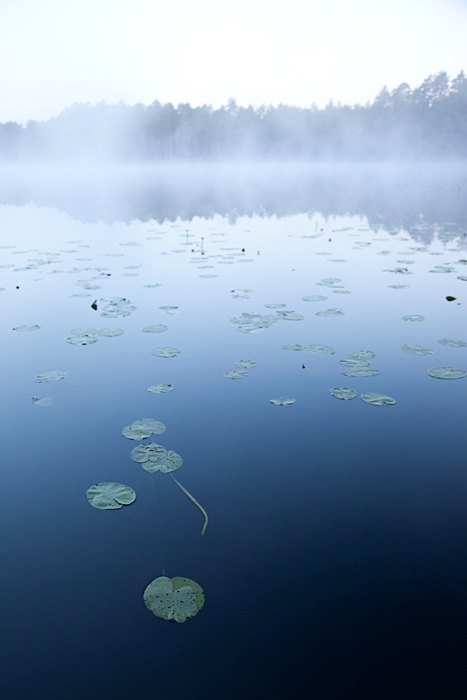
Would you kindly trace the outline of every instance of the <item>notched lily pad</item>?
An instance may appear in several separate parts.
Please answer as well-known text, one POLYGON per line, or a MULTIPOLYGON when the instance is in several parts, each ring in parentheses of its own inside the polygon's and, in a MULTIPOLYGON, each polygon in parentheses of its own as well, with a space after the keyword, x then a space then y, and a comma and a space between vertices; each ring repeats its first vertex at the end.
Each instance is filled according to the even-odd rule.
POLYGON ((149 333, 159 333, 164 332, 168 330, 168 326, 167 326, 163 324, 156 324, 158 325, 154 325, 148 326, 142 329, 142 332, 149 333))
POLYGON ((203 606, 205 601, 203 589, 195 582, 190 579, 182 577, 175 577, 171 579, 161 576, 151 582, 146 588, 143 595, 146 607, 156 615, 161 618, 181 623, 185 622, 189 617, 194 617, 203 606))
POLYGON ((84 327, 80 328, 75 328, 70 331, 70 334, 74 336, 90 336, 94 335, 98 332, 95 328, 89 327, 84 327))
POLYGON ((178 348, 167 346, 163 347, 158 347, 151 350, 151 354, 160 357, 166 358, 170 358, 180 354, 180 350, 178 348))
POLYGON ((136 496, 134 491, 129 487, 118 483, 104 482, 93 486, 85 493, 91 506, 101 509, 119 509, 124 505, 129 505, 134 502, 136 496))
POLYGON ((341 309, 339 308, 330 308, 316 313, 316 315, 321 316, 343 316, 345 312, 341 309))
POLYGON ((43 407, 48 407, 52 405, 54 400, 50 397, 46 397, 42 398, 38 397, 34 397, 31 399, 33 404, 36 405, 43 407))
POLYGON ((161 434, 166 431, 166 427, 162 422, 151 419, 138 419, 128 426, 127 426, 122 430, 122 434, 129 439, 140 440, 150 437, 151 434, 161 434))
POLYGON ((241 368, 249 369, 254 367, 256 366, 256 362, 251 360, 240 360, 234 363, 236 367, 241 368))
POLYGON ((293 404, 296 400, 291 398, 278 397, 280 398, 275 398, 270 400, 271 403, 277 405, 289 405, 293 404))
POLYGON ((410 315, 406 315, 402 317, 402 320, 406 321, 415 322, 421 322, 425 320, 425 319, 426 318, 421 315, 414 314, 410 315))
POLYGON ((431 348, 415 345, 404 345, 400 347, 405 353, 416 355, 425 355, 434 354, 435 350, 431 348))
POLYGON ((248 374, 246 371, 236 370, 238 371, 234 371, 228 372, 223 374, 223 376, 227 378, 236 379, 243 378, 248 376, 248 374))
POLYGON ((354 377, 358 377, 377 376, 380 372, 379 370, 364 366, 358 366, 356 367, 352 367, 342 371, 341 373, 346 376, 354 377))
POLYGON ((77 345, 84 345, 82 346, 93 344, 99 341, 98 339, 92 335, 85 336, 76 336, 68 337, 66 340, 67 343, 77 345))
POLYGON ((118 336, 124 333, 123 329, 117 328, 104 328, 97 331, 99 335, 106 337, 113 337, 118 336))
POLYGON ((147 391, 150 393, 166 393, 173 390, 174 386, 170 384, 156 384, 158 385, 153 385, 149 387, 148 387, 147 391))
POLYGON ((450 367, 435 367, 428 370, 428 374, 434 378, 443 379, 457 379, 465 377, 467 374, 467 372, 463 370, 450 367))
POLYGON ((17 327, 15 327, 11 330, 24 332, 25 331, 32 331, 40 329, 40 325, 34 324, 36 325, 25 325, 17 327))
POLYGON ((286 344, 281 346, 282 349, 289 350, 300 351, 305 349, 305 346, 300 344, 290 345, 291 344, 286 344))
POLYGON ((374 358, 377 355, 372 351, 365 350, 362 350, 358 351, 354 351, 349 353, 349 357, 363 360, 370 359, 374 358))
POLYGON ((453 339, 442 338, 444 339, 439 339, 437 342, 440 344, 447 346, 454 347, 466 347, 467 343, 461 340, 453 339))
POLYGON ((317 354, 335 354, 335 350, 331 347, 330 346, 318 345, 310 345, 304 347, 304 351, 311 352, 317 354))
POLYGON ((350 400, 354 398, 358 394, 355 390, 348 388, 334 388, 330 390, 331 395, 338 399, 345 400, 350 400))
POLYGON ((327 296, 319 295, 310 295, 302 298, 303 301, 311 302, 314 301, 324 301, 328 299, 328 297, 327 296))
POLYGON ((60 380, 67 376, 68 372, 56 371, 52 371, 47 373, 41 374, 36 377, 34 381, 38 383, 42 383, 60 380))
POLYGON ((396 402, 393 398, 386 395, 379 394, 377 393, 367 392, 361 394, 361 399, 367 403, 371 405, 379 406, 384 405, 392 405, 396 403, 396 402))

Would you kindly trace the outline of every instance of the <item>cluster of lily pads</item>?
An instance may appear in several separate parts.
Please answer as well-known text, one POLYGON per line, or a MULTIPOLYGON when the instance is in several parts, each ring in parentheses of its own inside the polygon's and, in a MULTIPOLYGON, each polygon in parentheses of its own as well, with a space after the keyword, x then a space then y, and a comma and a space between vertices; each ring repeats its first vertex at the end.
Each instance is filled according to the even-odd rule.
POLYGON ((94 335, 98 334, 104 337, 113 337, 121 335, 125 332, 119 328, 103 328, 99 330, 88 327, 83 327, 81 328, 75 328, 70 331, 70 335, 66 340, 67 343, 75 345, 89 345, 99 341, 94 335))
POLYGON ((249 374, 244 370, 250 369, 256 366, 256 362, 252 360, 241 360, 234 362, 235 366, 240 369, 224 373, 224 377, 232 379, 236 379, 245 378, 249 374))

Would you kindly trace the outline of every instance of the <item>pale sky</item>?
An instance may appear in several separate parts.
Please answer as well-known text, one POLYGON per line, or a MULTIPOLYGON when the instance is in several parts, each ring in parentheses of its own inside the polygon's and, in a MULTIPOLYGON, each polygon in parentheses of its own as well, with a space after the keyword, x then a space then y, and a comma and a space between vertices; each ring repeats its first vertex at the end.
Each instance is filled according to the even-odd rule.
POLYGON ((234 0, 29 0, 0 0, 0 121, 47 120, 75 102, 149 104, 155 101, 219 107, 233 97, 239 105, 284 104, 308 107, 314 102, 321 107, 331 100, 348 104, 371 102, 385 84, 391 90, 404 81, 415 87, 431 74, 445 70, 451 78, 467 67, 467 0, 234 0))

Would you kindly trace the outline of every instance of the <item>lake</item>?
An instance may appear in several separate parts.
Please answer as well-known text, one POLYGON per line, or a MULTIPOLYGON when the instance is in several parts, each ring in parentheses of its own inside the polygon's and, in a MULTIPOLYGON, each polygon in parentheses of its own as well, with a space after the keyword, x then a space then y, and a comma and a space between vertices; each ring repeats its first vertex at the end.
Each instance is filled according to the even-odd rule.
POLYGON ((465 634, 467 623, 467 432, 465 428, 467 352, 467 167, 457 164, 379 167, 375 166, 240 165, 117 167, 111 169, 15 167, 0 170, 0 276, 3 344, 2 419, 4 452, 1 542, 2 562, 2 689, 6 700, 158 698, 249 699, 289 696, 301 699, 466 697, 465 634), (160 576, 190 578, 204 589, 205 605, 182 624, 153 615, 142 594, 160 576), (129 455, 136 446, 153 442, 182 456, 183 464, 173 475, 206 511, 209 521, 203 536, 204 516, 167 473, 147 471, 129 455), (133 504, 110 510, 92 507, 85 494, 91 486, 107 481, 127 485, 137 494, 133 504), (121 434, 126 426, 146 417, 164 423, 166 431, 137 441, 121 434), (180 352, 164 358, 151 350, 172 347, 180 352), (49 372, 62 372, 62 379, 34 381, 49 372), (354 390, 343 400, 330 392, 342 388, 354 390), (174 387, 162 394, 147 389, 161 384, 174 387), (109 336, 97 332, 111 328, 124 332, 109 336))

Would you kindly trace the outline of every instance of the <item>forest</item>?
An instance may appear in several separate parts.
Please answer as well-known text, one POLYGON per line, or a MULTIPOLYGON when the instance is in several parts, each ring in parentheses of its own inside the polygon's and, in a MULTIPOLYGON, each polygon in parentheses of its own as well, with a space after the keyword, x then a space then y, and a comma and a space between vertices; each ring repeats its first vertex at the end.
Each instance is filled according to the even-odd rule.
POLYGON ((281 104, 277 106, 241 107, 232 98, 225 106, 215 109, 208 105, 193 108, 188 104, 160 104, 157 100, 149 105, 75 104, 47 121, 29 121, 24 125, 13 122, 0 124, 0 160, 35 162, 49 161, 118 162, 147 163, 156 162, 278 160, 318 162, 325 161, 464 160, 467 156, 467 79, 463 72, 451 80, 444 71, 425 79, 419 87, 412 89, 405 82, 390 92, 385 86, 371 104, 353 106, 330 103, 323 108, 300 108, 281 104))

